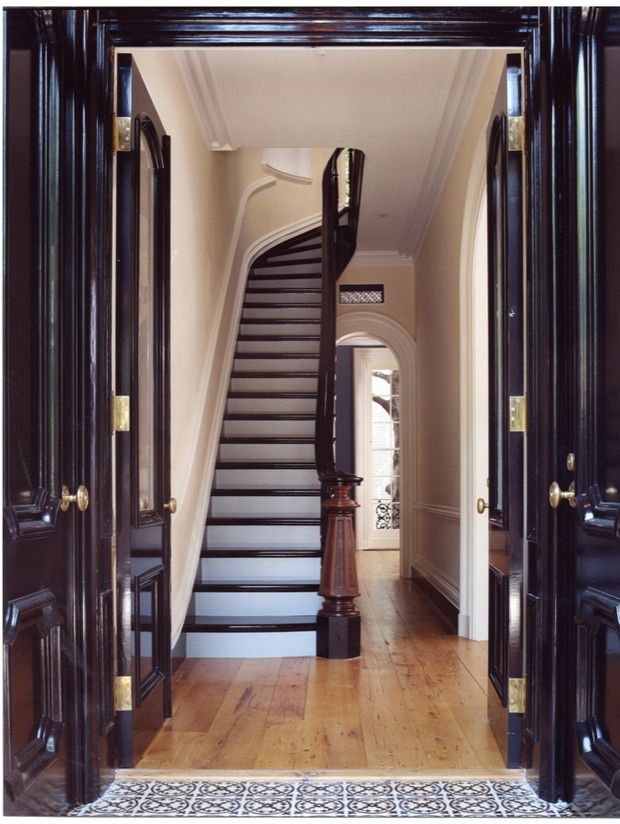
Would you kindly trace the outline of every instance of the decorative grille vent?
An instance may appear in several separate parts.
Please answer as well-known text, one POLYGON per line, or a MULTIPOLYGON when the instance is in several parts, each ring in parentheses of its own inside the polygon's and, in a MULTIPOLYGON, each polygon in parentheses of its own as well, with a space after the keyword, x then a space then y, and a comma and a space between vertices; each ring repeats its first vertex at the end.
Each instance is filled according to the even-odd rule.
POLYGON ((371 284, 367 285, 361 285, 339 286, 339 304, 379 304, 384 303, 384 288, 383 284, 371 284))

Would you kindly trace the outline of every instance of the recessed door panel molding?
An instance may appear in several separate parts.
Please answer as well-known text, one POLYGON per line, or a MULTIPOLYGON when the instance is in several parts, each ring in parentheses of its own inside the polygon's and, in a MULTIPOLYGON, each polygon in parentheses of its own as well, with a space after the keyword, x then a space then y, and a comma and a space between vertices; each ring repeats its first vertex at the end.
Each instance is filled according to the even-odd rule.
POLYGON ((60 750, 63 727, 62 627, 63 621, 55 595, 47 589, 7 602, 4 634, 5 782, 13 802, 23 791, 57 760, 60 750))

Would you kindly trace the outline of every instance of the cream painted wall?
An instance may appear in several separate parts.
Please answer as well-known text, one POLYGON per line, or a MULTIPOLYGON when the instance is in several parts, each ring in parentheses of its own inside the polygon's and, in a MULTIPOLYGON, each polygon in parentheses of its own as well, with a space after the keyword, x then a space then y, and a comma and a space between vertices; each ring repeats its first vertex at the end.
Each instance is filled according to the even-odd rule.
POLYGON ((276 180, 262 171, 262 149, 241 149, 234 152, 211 152, 201 131, 172 51, 141 49, 132 52, 171 141, 172 211, 171 320, 171 489, 179 504, 172 522, 172 640, 174 644, 180 633, 192 590, 204 528, 243 291, 251 249, 258 252, 287 225, 305 226, 310 219, 319 220, 321 199, 320 182, 322 170, 331 150, 312 150, 313 184, 305 185, 276 180))
MULTIPOLYGON (((363 305, 364 311, 369 311, 384 315, 400 323, 415 340, 415 271, 413 265, 384 266, 370 265, 349 265, 342 274, 339 283, 345 285, 378 283, 384 285, 384 303, 363 305)), ((337 305, 337 316, 340 317, 360 310, 360 305, 337 305)))
POLYGON ((476 149, 485 132, 503 68, 504 56, 498 53, 492 55, 474 105, 416 260, 416 294, 415 317, 417 360, 416 524, 415 568, 430 580, 458 607, 459 602, 460 480, 460 346, 459 291, 461 272, 461 247, 469 181, 472 176, 484 174, 484 168, 474 168, 476 149))

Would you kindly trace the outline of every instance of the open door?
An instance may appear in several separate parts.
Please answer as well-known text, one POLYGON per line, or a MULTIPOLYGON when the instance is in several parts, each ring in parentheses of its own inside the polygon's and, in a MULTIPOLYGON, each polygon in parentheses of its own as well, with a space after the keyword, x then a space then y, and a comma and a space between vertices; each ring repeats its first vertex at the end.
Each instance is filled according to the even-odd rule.
POLYGON ((489 449, 488 502, 478 499, 478 511, 482 513, 488 508, 489 522, 489 666, 488 705, 490 724, 509 768, 521 765, 521 740, 523 677, 522 621, 524 482, 524 360, 522 188, 522 123, 521 64, 519 55, 509 55, 489 126, 487 150, 489 298, 489 449))
POLYGON ((550 487, 550 504, 556 511, 559 531, 567 523, 569 558, 575 552, 574 613, 577 626, 576 643, 571 644, 576 691, 575 724, 577 751, 577 795, 589 809, 588 815, 616 815, 620 814, 620 537, 620 112, 615 102, 620 84, 620 9, 595 9, 584 24, 579 43, 577 82, 578 268, 575 316, 577 351, 572 366, 571 390, 575 427, 574 442, 566 445, 555 480, 550 487), (602 104, 594 109, 589 101, 598 100, 602 104))
POLYGON ((145 85, 130 55, 119 54, 117 85, 118 144, 117 161, 116 398, 116 515, 119 637, 118 658, 120 766, 132 768, 171 710, 170 589, 170 518, 177 506, 170 496, 169 371, 170 144, 145 85))

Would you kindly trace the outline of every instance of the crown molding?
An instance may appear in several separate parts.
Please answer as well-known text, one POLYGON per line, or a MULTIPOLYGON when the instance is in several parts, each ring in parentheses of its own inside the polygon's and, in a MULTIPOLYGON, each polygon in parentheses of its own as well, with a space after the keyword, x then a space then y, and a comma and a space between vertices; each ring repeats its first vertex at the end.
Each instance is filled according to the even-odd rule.
POLYGON ((189 94, 198 123, 210 149, 214 151, 231 151, 237 148, 232 146, 209 63, 207 54, 203 51, 186 50, 184 51, 175 51, 175 57, 189 94))
POLYGON ((438 133, 438 138, 428 166, 418 201, 418 205, 403 236, 401 247, 415 260, 420 250, 459 145, 491 58, 490 52, 464 50, 460 56, 438 133))
POLYGON ((413 266, 413 260, 410 256, 393 250, 359 251, 354 254, 349 265, 350 266, 381 266, 385 267, 396 266, 413 266))

